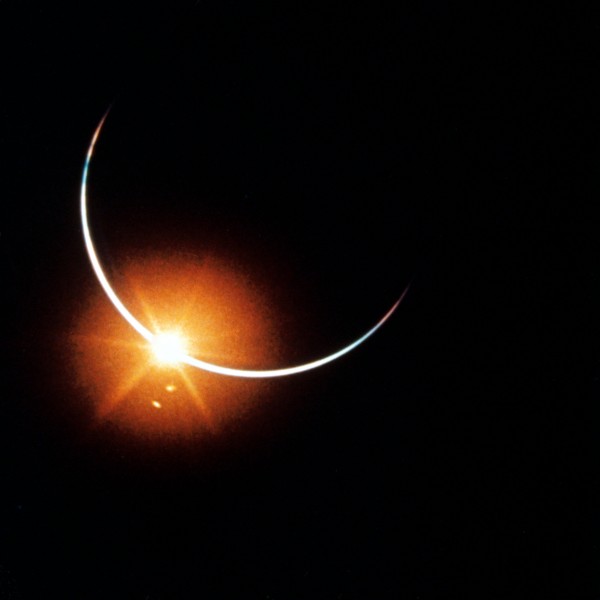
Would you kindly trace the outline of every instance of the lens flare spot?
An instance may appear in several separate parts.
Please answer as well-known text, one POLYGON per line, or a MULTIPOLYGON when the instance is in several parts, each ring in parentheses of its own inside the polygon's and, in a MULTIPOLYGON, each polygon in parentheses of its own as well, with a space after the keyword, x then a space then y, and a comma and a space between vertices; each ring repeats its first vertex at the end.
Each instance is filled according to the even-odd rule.
POLYGON ((186 354, 186 345, 184 340, 178 333, 160 333, 153 338, 151 345, 156 361, 160 364, 165 365, 173 365, 179 363, 186 354))

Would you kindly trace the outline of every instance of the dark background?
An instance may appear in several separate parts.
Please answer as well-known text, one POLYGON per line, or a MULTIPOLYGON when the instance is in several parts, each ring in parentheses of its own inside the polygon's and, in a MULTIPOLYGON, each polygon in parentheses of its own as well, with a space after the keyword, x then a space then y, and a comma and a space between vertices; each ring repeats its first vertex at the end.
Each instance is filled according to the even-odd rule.
MULTIPOLYGON (((211 1, 158 6, 130 3, 131 13, 104 3, 66 9, 25 3, 0 3, 2 196, 0 233, 4 340, 0 416, 0 598, 281 598, 598 597, 598 548, 594 493, 598 383, 598 221, 595 215, 600 181, 597 17, 560 6, 482 8, 474 12, 442 2, 425 2, 393 10, 211 1), (215 238, 254 239, 280 256, 316 290, 328 336, 344 338, 347 322, 362 330, 412 281, 410 292, 392 320, 359 350, 330 366, 282 385, 276 407, 255 417, 249 439, 209 447, 210 458, 199 458, 189 446, 144 461, 125 445, 111 449, 111 440, 76 435, 79 416, 51 413, 59 392, 40 375, 54 365, 53 350, 92 277, 83 249, 77 211, 79 178, 87 144, 100 117, 114 101, 93 185, 114 199, 97 213, 103 252, 118 253, 109 236, 130 235, 140 244, 153 219, 134 229, 141 208, 165 222, 165 239, 184 221, 191 240, 199 218, 215 238), (185 122, 201 139, 183 136, 185 122), (199 158, 204 178, 194 178, 199 158)), ((294 289, 282 289, 281 298, 294 302, 294 289)))

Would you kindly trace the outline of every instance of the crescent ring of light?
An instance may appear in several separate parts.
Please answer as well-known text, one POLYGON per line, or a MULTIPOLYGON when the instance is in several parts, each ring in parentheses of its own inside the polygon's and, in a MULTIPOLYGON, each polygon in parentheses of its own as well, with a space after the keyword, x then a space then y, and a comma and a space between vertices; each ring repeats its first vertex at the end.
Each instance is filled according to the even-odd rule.
MULTIPOLYGON (((157 335, 147 328, 127 309, 111 286, 102 267, 95 248, 89 227, 87 201, 87 182, 89 169, 95 145, 107 116, 107 111, 96 128, 88 149, 82 175, 80 198, 81 219, 84 239, 88 256, 96 276, 105 293, 118 311, 133 328, 145 339, 151 343, 157 335)), ((179 362, 210 372, 228 376, 251 378, 269 378, 290 375, 314 369, 333 361, 359 346, 385 323, 395 311, 408 291, 408 285, 399 298, 388 311, 371 329, 350 344, 335 352, 326 356, 304 364, 283 368, 267 370, 250 370, 227 367, 214 364, 183 354, 177 358, 179 362)))

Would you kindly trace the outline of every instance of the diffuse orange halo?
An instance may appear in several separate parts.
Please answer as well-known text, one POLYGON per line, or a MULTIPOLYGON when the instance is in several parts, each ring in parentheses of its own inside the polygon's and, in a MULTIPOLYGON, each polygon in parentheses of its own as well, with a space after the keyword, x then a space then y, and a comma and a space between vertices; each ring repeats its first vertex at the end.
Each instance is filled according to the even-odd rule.
POLYGON ((131 310, 140 315, 157 331, 159 322, 167 331, 181 334, 181 338, 164 334, 154 336, 164 342, 161 346, 150 345, 123 319, 117 318, 113 307, 96 285, 78 315, 71 334, 74 382, 91 401, 97 420, 142 437, 183 438, 204 431, 219 434, 236 427, 250 410, 255 411, 257 399, 266 400, 272 394, 274 380, 257 380, 220 376, 179 364, 180 342, 186 343, 186 351, 197 352, 201 348, 204 355, 215 361, 230 360, 244 369, 280 361, 282 352, 278 331, 278 313, 261 292, 261 286, 254 285, 249 274, 240 271, 235 264, 216 256, 206 255, 200 260, 190 258, 190 253, 140 250, 119 261, 119 295, 131 310))
POLYGON ((110 284, 103 269, 95 248, 89 227, 87 201, 87 179, 94 148, 109 111, 102 118, 93 135, 87 154, 82 176, 80 200, 81 219, 86 249, 93 269, 102 288, 114 306, 128 323, 160 354, 165 352, 165 341, 167 353, 172 360, 216 374, 246 378, 268 378, 285 376, 311 370, 333 361, 349 352, 361 344, 383 325, 395 311, 407 292, 408 286, 399 298, 382 318, 369 330, 365 334, 341 349, 328 355, 303 364, 283 368, 263 370, 235 368, 224 366, 196 358, 184 351, 182 344, 174 344, 174 339, 171 332, 151 331, 133 315, 118 296, 110 284))

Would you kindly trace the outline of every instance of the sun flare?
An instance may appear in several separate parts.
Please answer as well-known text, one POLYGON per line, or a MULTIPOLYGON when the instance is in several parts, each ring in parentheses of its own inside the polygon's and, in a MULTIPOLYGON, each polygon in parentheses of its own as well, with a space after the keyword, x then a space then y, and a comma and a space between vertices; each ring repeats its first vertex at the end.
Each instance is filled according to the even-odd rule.
POLYGON ((154 336, 151 342, 151 347, 156 361, 162 365, 174 365, 180 363, 182 359, 187 353, 185 340, 177 333, 161 333, 154 336))

